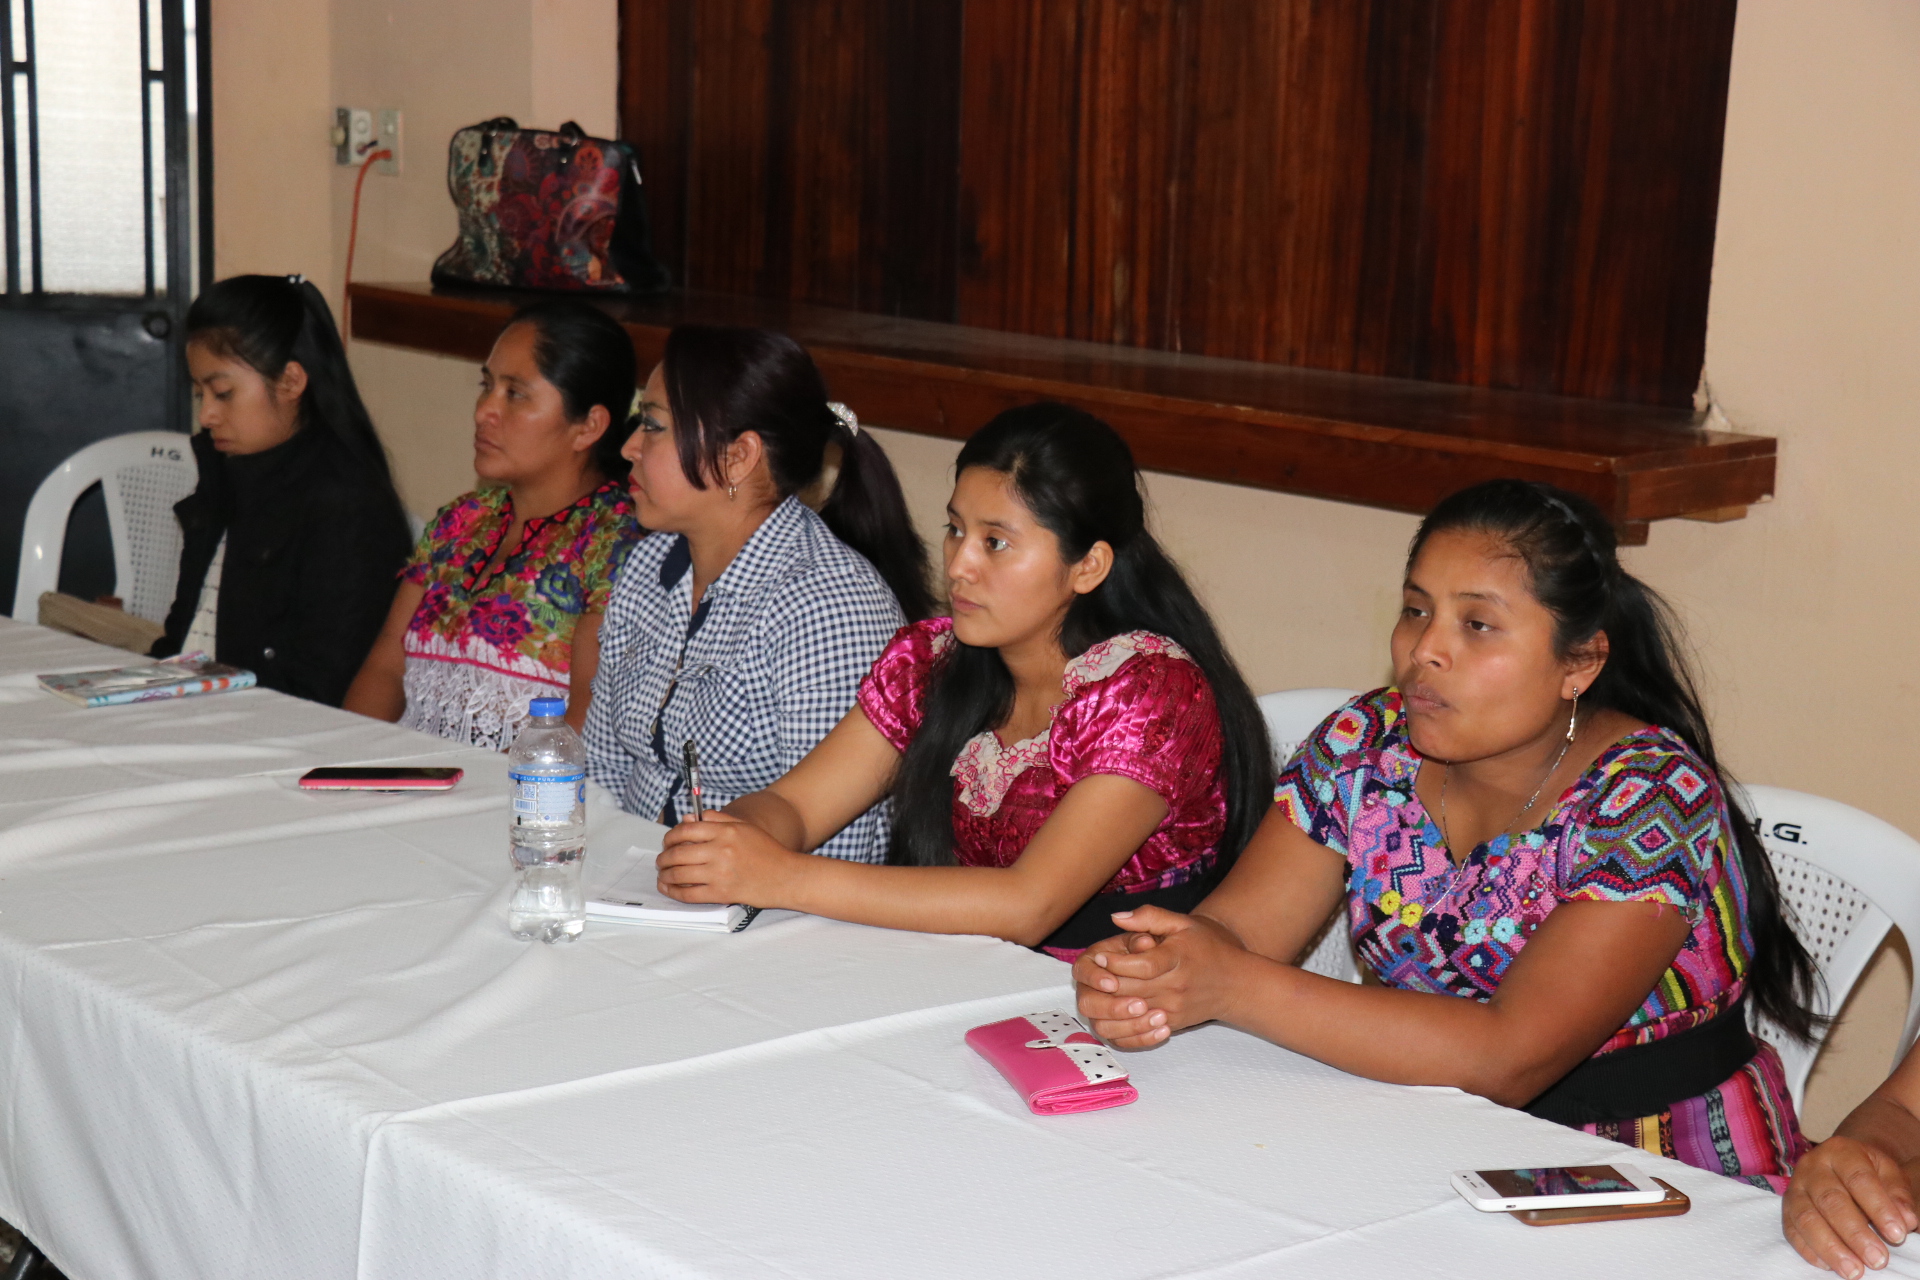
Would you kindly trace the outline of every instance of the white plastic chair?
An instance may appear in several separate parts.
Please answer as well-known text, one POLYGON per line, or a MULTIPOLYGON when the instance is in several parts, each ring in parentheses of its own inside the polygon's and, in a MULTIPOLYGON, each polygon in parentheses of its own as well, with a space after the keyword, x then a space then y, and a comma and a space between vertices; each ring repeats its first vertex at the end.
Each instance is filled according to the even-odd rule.
MULTIPOLYGON (((1333 688, 1307 688, 1280 691, 1263 695, 1257 700, 1267 725, 1277 767, 1283 768, 1292 755, 1321 722, 1358 695, 1357 691, 1333 688)), ((1361 979, 1345 924, 1347 915, 1343 909, 1330 920, 1301 966, 1308 971, 1356 983, 1361 979)))
MULTIPOLYGON (((1811 954, 1823 982, 1814 1002, 1816 1011, 1826 1016, 1838 1012, 1892 926, 1898 926, 1911 946, 1920 945, 1920 843, 1878 818, 1836 801, 1775 786, 1746 787, 1746 809, 1754 815, 1773 863, 1790 923, 1811 954)), ((1778 1049, 1796 1108, 1803 1105, 1805 1086, 1825 1037, 1803 1046, 1763 1019, 1755 1018, 1755 1031, 1778 1049)), ((1913 984, 1892 1064, 1897 1064, 1920 1031, 1920 981, 1913 984)))
POLYGON ((102 485, 114 557, 116 593, 128 613, 162 623, 173 601, 183 540, 173 506, 195 488, 198 470, 186 434, 150 431, 113 436, 80 449, 43 480, 29 505, 24 522, 13 617, 27 622, 37 621, 40 594, 57 589, 68 519, 75 501, 96 482, 102 485))

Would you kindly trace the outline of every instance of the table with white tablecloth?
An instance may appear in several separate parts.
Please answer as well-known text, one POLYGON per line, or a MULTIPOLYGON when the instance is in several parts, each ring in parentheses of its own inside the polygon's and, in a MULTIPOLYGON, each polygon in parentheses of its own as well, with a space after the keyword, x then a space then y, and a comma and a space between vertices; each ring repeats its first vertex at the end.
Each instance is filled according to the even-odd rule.
MULTIPOLYGON (((1470 1209, 1445 1184, 1450 1168, 1630 1158, 1624 1149, 1451 1090, 1398 1088, 1359 1080, 1228 1029, 1204 1027, 1128 1061, 1142 1098, 1112 1112, 1037 1118, 960 1038, 973 1024, 1071 1003, 1063 965, 1011 944, 787 918, 726 937, 594 924, 570 947, 518 943, 506 934, 505 759, 261 690, 85 711, 33 689, 32 673, 122 662, 125 655, 20 624, 0 623, 0 1071, 7 1085, 0 1209, 76 1280, 116 1277, 889 1276, 1420 1274, 1479 1276, 1533 1262, 1546 1274, 1811 1275, 1779 1239, 1775 1197, 1638 1152, 1631 1156, 1696 1199, 1681 1219, 1539 1230, 1470 1209), (312 764, 412 759, 462 766, 468 778, 450 793, 303 793, 294 780, 312 764)), ((589 864, 603 871, 660 833, 594 794, 589 864)))

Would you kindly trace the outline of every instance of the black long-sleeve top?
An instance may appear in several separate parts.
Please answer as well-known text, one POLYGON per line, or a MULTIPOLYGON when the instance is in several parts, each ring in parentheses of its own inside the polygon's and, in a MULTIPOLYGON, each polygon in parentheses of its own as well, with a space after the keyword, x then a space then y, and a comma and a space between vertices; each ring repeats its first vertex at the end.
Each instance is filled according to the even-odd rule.
POLYGON ((227 538, 217 608, 216 659, 254 671, 261 686, 330 705, 339 705, 385 620, 411 541, 403 510, 390 483, 357 467, 325 431, 307 427, 283 445, 253 455, 223 456, 203 431, 192 439, 200 476, 197 490, 175 506, 185 539, 176 597, 152 657, 177 655, 192 624, 206 574, 223 535, 227 538))

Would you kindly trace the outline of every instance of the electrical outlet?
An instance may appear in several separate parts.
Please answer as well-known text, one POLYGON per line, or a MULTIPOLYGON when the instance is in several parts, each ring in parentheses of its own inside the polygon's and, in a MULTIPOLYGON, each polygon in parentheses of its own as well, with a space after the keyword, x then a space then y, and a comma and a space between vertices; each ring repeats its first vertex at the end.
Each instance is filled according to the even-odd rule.
POLYGON ((378 118, 377 148, 390 152, 388 157, 376 163, 376 172, 387 176, 398 176, 401 171, 402 154, 402 112, 398 109, 381 109, 378 118))
POLYGON ((346 132, 345 147, 336 151, 336 163, 346 165, 358 165, 378 147, 373 112, 368 109, 336 108, 336 139, 339 126, 344 124, 346 132))

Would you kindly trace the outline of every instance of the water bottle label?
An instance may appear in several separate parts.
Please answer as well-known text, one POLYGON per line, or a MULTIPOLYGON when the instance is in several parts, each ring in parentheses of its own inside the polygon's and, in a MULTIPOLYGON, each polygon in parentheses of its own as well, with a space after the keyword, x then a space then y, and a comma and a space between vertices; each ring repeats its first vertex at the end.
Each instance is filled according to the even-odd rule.
POLYGON ((568 775, 530 775, 510 771, 509 776, 513 791, 513 811, 517 821, 542 825, 563 825, 572 821, 575 807, 584 803, 585 772, 568 775))

